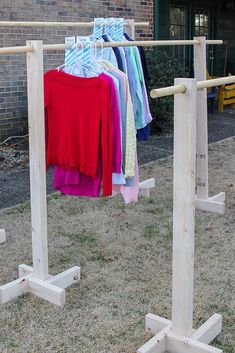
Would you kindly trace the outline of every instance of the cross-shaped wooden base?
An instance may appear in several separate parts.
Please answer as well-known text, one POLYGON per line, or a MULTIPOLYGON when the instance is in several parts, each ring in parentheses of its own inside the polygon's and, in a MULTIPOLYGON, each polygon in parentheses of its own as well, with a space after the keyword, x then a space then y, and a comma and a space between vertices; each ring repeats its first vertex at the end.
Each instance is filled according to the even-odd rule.
POLYGON ((49 278, 45 280, 40 279, 34 276, 32 267, 23 264, 19 266, 19 278, 11 282, 0 287, 0 304, 3 304, 23 294, 27 293, 31 293, 41 298, 59 306, 62 307, 65 305, 65 289, 72 284, 78 282, 80 279, 80 267, 76 266, 55 276, 49 276, 49 278))
POLYGON ((216 348, 209 345, 210 342, 221 332, 222 328, 222 316, 218 314, 215 314, 208 320, 198 329, 193 331, 192 335, 188 337, 174 333, 172 330, 172 323, 171 321, 149 313, 146 317, 146 331, 151 332, 154 336, 136 352, 140 353, 210 353, 222 353, 222 350, 216 348))

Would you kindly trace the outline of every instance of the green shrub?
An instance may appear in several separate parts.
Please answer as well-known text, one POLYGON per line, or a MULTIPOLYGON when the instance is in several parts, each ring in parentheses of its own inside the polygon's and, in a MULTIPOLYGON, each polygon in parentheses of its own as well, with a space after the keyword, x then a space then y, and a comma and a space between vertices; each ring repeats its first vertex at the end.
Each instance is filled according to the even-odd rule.
MULTIPOLYGON (((183 66, 180 60, 174 57, 170 56, 167 52, 157 48, 146 49, 146 55, 148 67, 149 75, 148 83, 147 81, 149 93, 151 89, 160 88, 173 85, 174 83, 174 78, 181 77, 188 77, 189 75, 188 69, 183 66)), ((151 124, 151 131, 153 132, 162 131, 166 132, 172 130, 173 126, 173 96, 163 97, 164 98, 153 99, 149 96, 150 108, 153 117, 153 121, 151 124)))

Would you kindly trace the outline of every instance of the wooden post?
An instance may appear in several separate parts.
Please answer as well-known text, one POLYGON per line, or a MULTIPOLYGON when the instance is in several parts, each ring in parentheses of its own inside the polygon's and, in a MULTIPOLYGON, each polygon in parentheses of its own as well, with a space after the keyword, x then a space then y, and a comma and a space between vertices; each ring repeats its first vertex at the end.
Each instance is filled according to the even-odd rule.
MULTIPOLYGON (((174 109, 174 174, 173 207, 173 263, 172 296, 172 321, 152 314, 146 315, 146 331, 155 335, 136 352, 141 353, 222 353, 222 350, 215 348, 208 344, 221 332, 222 326, 222 318, 220 314, 215 314, 200 327, 196 330, 193 329, 193 291, 194 269, 194 244, 195 222, 195 211, 196 201, 195 197, 196 155, 196 120, 197 98, 197 83, 196 79, 175 79, 175 84, 174 89, 168 88, 168 94, 164 90, 165 95, 175 94, 174 109)), ((161 90, 153 92, 155 96, 162 95, 161 90)))
POLYGON ((174 191, 173 196, 174 200, 173 205, 173 277, 172 300, 172 330, 174 333, 189 337, 192 333, 193 315, 193 286, 194 264, 194 241, 195 209, 195 183, 196 161, 196 100, 197 94, 196 79, 175 79, 175 85, 184 84, 187 88, 185 93, 180 93, 175 95, 174 115, 174 191))
POLYGON ((46 184, 45 153, 45 138, 44 115, 43 73, 43 45, 42 41, 27 41, 27 48, 31 48, 29 53, 27 49, 28 110, 29 132, 30 170, 31 208, 32 238, 33 268, 24 264, 19 265, 19 278, 0 287, 0 304, 5 303, 19 296, 28 292, 57 305, 63 307, 65 303, 65 288, 80 280, 80 267, 76 266, 55 276, 49 276, 48 271, 47 223, 46 184))
POLYGON ((27 41, 27 45, 31 46, 35 49, 32 52, 27 53, 27 79, 28 101, 28 113, 29 135, 30 167, 31 208, 32 238, 33 264, 33 276, 43 280, 48 279, 48 258, 47 235, 47 215, 46 192, 46 180, 45 157, 45 139, 44 116, 44 104, 43 81, 43 45, 42 41, 27 41))
MULTIPOLYGON (((201 210, 223 214, 225 211, 225 193, 222 192, 209 198, 208 187, 208 123, 207 100, 207 88, 199 88, 197 94, 197 115, 196 134, 197 138, 196 147, 196 208, 201 210)), ((207 42, 205 37, 193 37, 201 44, 194 45, 194 67, 195 77, 199 81, 205 81, 207 78, 207 73, 206 46, 207 42)))
POLYGON ((130 36, 134 41, 135 37, 135 22, 132 18, 131 20, 128 20, 128 26, 125 26, 125 30, 130 36))
MULTIPOLYGON (((197 171, 196 178, 196 190, 197 198, 202 199, 208 199, 208 124, 207 101, 207 89, 199 89, 197 95, 197 123, 196 127, 197 133, 196 156, 196 167, 197 171)), ((206 37, 193 37, 201 43, 198 45, 194 45, 194 74, 195 78, 199 81, 203 81, 207 79, 206 70, 207 70, 206 51, 206 37)))

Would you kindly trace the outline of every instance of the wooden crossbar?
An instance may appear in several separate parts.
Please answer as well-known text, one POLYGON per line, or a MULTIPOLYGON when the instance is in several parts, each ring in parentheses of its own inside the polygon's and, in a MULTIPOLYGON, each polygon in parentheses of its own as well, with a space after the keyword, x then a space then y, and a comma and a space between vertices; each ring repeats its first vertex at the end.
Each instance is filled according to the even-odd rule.
MULTIPOLYGON (((97 41, 96 45, 104 48, 111 47, 122 47, 141 46, 145 47, 164 46, 190 45, 197 45, 201 43, 197 40, 161 40, 157 41, 151 40, 149 41, 143 41, 121 42, 108 42, 104 43, 97 41)), ((31 46, 17 46, 15 47, 6 47, 0 48, 0 54, 17 54, 31 52, 34 50, 31 46)), ((43 51, 48 51, 63 50, 68 49, 72 46, 62 43, 64 44, 53 44, 43 45, 43 51)), ((214 43, 210 43, 211 41, 207 41, 207 44, 221 44, 223 41, 212 41, 214 43)), ((77 46, 79 47, 82 45, 78 42, 77 46)))
MULTIPOLYGON (((94 26, 94 22, 93 21, 87 22, 53 22, 25 21, 0 21, 0 26, 5 27, 73 27, 86 28, 90 28, 94 26)), ((136 22, 134 23, 135 27, 147 27, 149 26, 149 22, 136 22)), ((124 26, 129 26, 131 20, 126 20, 124 24, 126 25, 124 26)))
MULTIPOLYGON (((150 93, 151 97, 154 98, 158 98, 173 95, 179 93, 185 93, 186 91, 186 86, 183 84, 179 84, 177 85, 171 86, 163 88, 155 89, 153 89, 150 93)), ((235 75, 231 76, 214 79, 201 81, 197 82, 197 89, 202 89, 226 84, 233 83, 235 82, 235 75)))

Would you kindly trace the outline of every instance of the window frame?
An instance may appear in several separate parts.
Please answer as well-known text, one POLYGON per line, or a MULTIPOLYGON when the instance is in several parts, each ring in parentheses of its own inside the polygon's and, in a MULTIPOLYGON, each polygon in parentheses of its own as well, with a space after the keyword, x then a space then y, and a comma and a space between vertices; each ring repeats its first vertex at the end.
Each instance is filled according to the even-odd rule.
MULTIPOLYGON (((189 35, 190 26, 189 17, 189 10, 188 6, 184 5, 173 4, 169 4, 169 36, 170 40, 176 40, 180 39, 181 40, 188 39, 189 35), (184 24, 181 24, 181 13, 180 16, 180 22, 178 25, 175 21, 174 23, 171 22, 172 18, 171 11, 173 8, 176 9, 184 10, 184 24), (177 35, 177 38, 172 37, 171 32, 171 27, 176 25, 179 29, 180 32, 179 39, 177 35), (182 32, 182 28, 184 28, 184 34, 183 39, 181 36, 182 32)), ((180 60, 184 66, 188 66, 189 54, 189 50, 190 49, 185 46, 173 46, 169 49, 172 54, 172 55, 180 59, 180 60)))
POLYGON ((195 7, 193 13, 193 32, 194 36, 203 36, 206 34, 201 34, 200 32, 200 28, 208 28, 207 29, 207 39, 211 39, 213 30, 212 27, 212 9, 206 7, 206 8, 201 7, 197 6, 199 7, 195 7), (199 26, 196 26, 196 16, 198 13, 200 17, 201 14, 206 14, 207 11, 208 18, 208 22, 207 27, 203 26, 200 26, 200 22, 199 21, 199 26), (199 29, 199 34, 196 34, 196 27, 198 27, 199 29))

